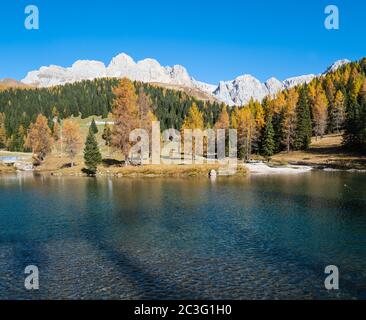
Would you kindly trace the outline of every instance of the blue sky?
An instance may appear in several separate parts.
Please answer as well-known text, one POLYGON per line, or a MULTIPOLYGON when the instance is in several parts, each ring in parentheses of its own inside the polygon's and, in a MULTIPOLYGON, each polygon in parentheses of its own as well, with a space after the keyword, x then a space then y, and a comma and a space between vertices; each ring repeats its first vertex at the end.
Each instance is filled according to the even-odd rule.
POLYGON ((250 73, 263 81, 272 76, 282 79, 301 74, 322 72, 327 66, 337 59, 346 58, 353 60, 366 56, 365 25, 363 21, 366 10, 366 0, 312 0, 302 1, 278 0, 274 1, 264 0, 232 0, 220 1, 190 0, 178 1, 170 0, 141 1, 107 0, 100 1, 72 0, 2 0, 0 12, 0 78, 10 77, 20 79, 24 77, 28 71, 36 69, 43 65, 55 64, 69 67, 75 60, 82 59, 100 60, 108 64, 112 57, 121 52, 125 52, 137 60, 149 57, 157 59, 163 65, 183 64, 191 75, 199 80, 214 83, 220 80, 228 80, 245 73, 250 73), (24 29, 24 8, 31 3, 37 5, 40 11, 40 31, 31 31, 24 29), (324 8, 330 4, 338 5, 340 12, 340 31, 331 31, 324 29, 324 8))

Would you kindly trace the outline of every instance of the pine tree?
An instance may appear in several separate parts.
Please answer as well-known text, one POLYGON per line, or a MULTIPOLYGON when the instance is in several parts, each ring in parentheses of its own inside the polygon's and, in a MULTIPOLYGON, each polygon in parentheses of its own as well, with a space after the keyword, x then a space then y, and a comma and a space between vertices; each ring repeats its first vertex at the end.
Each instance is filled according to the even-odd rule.
POLYGON ((312 130, 311 117, 309 105, 307 95, 307 89, 304 85, 300 90, 299 96, 299 100, 297 104, 296 111, 296 124, 294 144, 294 150, 306 150, 310 146, 312 134, 312 130))
POLYGON ((99 131, 94 118, 93 117, 90 127, 90 131, 91 129, 93 133, 96 134, 99 132, 99 131))
POLYGON ((94 134, 92 130, 89 130, 89 133, 86 140, 84 152, 84 161, 88 171, 94 174, 96 173, 98 165, 102 162, 102 156, 98 147, 98 144, 94 134))
POLYGON ((266 120, 266 123, 263 131, 262 140, 261 152, 263 156, 268 157, 274 156, 273 155, 275 151, 275 146, 274 135, 275 135, 272 123, 272 117, 268 116, 266 120))
POLYGON ((25 136, 25 131, 23 125, 20 125, 16 133, 12 135, 8 142, 8 149, 13 152, 24 152, 25 148, 24 146, 25 136))

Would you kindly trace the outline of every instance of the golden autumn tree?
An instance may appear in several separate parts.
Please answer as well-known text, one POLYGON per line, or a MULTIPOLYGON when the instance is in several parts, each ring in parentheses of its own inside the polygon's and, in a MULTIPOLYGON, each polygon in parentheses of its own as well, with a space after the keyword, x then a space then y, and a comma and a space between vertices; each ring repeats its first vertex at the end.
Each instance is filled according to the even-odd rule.
POLYGON ((252 153, 252 147, 253 141, 256 136, 257 132, 257 125, 256 120, 251 109, 248 107, 244 107, 241 111, 240 121, 240 125, 239 126, 243 128, 244 148, 244 159, 249 161, 252 153))
POLYGON ((314 132, 317 139, 318 139, 319 135, 322 139, 324 136, 327 124, 328 110, 328 105, 329 103, 325 93, 322 87, 319 85, 316 91, 316 94, 313 101, 312 106, 313 117, 314 127, 314 132))
POLYGON ((81 150, 82 146, 82 140, 80 134, 80 127, 78 123, 70 119, 68 119, 63 122, 62 133, 63 147, 65 152, 69 157, 71 161, 71 167, 75 166, 74 165, 74 160, 79 151, 81 150))
POLYGON ((265 118, 265 111, 262 105, 262 104, 257 101, 254 101, 254 99, 251 99, 248 106, 251 112, 254 119, 254 123, 250 130, 251 132, 251 152, 253 148, 253 150, 258 152, 259 151, 260 143, 260 138, 262 130, 264 127, 266 123, 265 118))
POLYGON ((52 134, 51 130, 48 125, 48 121, 46 117, 41 114, 39 114, 36 120, 36 122, 31 124, 28 133, 25 144, 25 147, 31 149, 35 156, 37 161, 41 162, 52 150, 53 142, 52 134))
MULTIPOLYGON (((184 131, 188 129, 192 130, 193 133, 195 129, 204 131, 204 121, 203 114, 198 108, 196 104, 197 103, 193 103, 189 110, 187 115, 184 121, 181 129, 181 133, 182 141, 184 141, 184 131)), ((203 141, 195 141, 200 138, 198 137, 192 137, 192 148, 191 152, 196 149, 196 143, 202 143, 203 145, 203 141)))
POLYGON ((334 103, 333 113, 333 117, 334 119, 336 132, 339 133, 341 128, 343 127, 343 125, 345 118, 345 109, 344 105, 345 101, 342 91, 338 90, 335 96, 334 103))
POLYGON ((297 121, 296 114, 296 107, 299 99, 299 95, 296 89, 292 87, 287 93, 287 97, 286 102, 283 109, 283 121, 282 126, 284 143, 287 152, 290 152, 295 136, 296 122, 297 121))
POLYGON ((55 120, 52 131, 52 135, 55 141, 58 141, 60 138, 60 126, 58 122, 56 121, 55 120))
POLYGON ((0 148, 4 148, 6 146, 7 142, 6 132, 5 127, 5 115, 4 113, 0 113, 0 148))
POLYGON ((270 105, 269 112, 270 115, 273 115, 273 113, 277 113, 276 114, 280 113, 286 104, 286 99, 285 95, 283 91, 280 91, 276 96, 275 98, 270 101, 270 105))
POLYGON ((229 115, 226 106, 223 106, 222 111, 220 114, 218 119, 216 123, 215 124, 214 128, 217 129, 228 129, 230 125, 229 115))
POLYGON ((123 153, 126 166, 129 162, 129 157, 131 146, 132 146, 129 139, 131 131, 135 129, 139 128, 139 121, 137 101, 138 98, 135 92, 134 84, 129 79, 125 78, 120 81, 119 85, 113 90, 115 97, 113 104, 112 114, 115 124, 113 128, 111 141, 113 147, 119 150, 123 153))
POLYGON ((245 153, 246 148, 245 145, 245 140, 243 123, 243 119, 242 117, 243 113, 243 109, 239 109, 236 105, 232 111, 230 121, 231 119, 231 126, 232 128, 237 130, 237 134, 238 152, 238 157, 243 160, 245 153))
POLYGON ((146 130, 149 136, 150 154, 151 156, 152 142, 152 123, 158 120, 154 114, 154 106, 152 101, 149 95, 146 94, 143 88, 144 87, 140 87, 137 99, 138 114, 139 122, 139 128, 142 129, 146 130))
POLYGON ((215 131, 216 130, 225 130, 225 136, 224 140, 223 137, 219 135, 218 134, 217 143, 219 145, 221 145, 225 143, 225 152, 227 153, 229 149, 229 136, 228 132, 230 125, 230 120, 229 115, 227 109, 228 108, 224 105, 217 121, 214 126, 215 131))
POLYGON ((237 130, 238 144, 238 151, 239 157, 246 160, 250 159, 252 152, 252 145, 255 134, 257 123, 256 125, 256 120, 250 107, 247 106, 242 108, 235 107, 232 113, 231 118, 232 128, 237 130))
POLYGON ((195 129, 199 129, 203 130, 204 128, 204 121, 202 112, 197 107, 196 103, 193 103, 189 110, 187 115, 183 122, 182 129, 190 129, 194 130, 195 129))

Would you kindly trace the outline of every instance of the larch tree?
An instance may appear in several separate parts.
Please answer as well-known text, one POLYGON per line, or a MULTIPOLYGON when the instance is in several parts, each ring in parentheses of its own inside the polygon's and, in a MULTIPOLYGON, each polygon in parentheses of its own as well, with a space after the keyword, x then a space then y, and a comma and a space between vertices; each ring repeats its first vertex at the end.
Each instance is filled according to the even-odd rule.
POLYGON ((271 100, 269 104, 270 104, 269 112, 278 114, 282 111, 286 104, 286 99, 285 95, 283 91, 280 91, 276 96, 275 98, 271 100))
POLYGON ((318 139, 319 135, 322 139, 323 138, 327 126, 328 110, 328 103, 329 103, 325 93, 323 89, 319 86, 317 90, 317 92, 312 105, 313 118, 314 126, 314 132, 317 139, 318 139))
POLYGON ((229 135, 228 131, 230 126, 230 120, 229 115, 227 109, 228 108, 224 105, 216 123, 215 122, 214 129, 217 130, 225 130, 225 133, 224 137, 220 136, 218 136, 217 141, 217 145, 221 145, 225 144, 225 154, 227 154, 229 149, 229 135))
POLYGON ((240 108, 236 107, 235 108, 232 113, 231 118, 232 128, 237 130, 238 142, 238 153, 240 159, 249 160, 251 156, 253 139, 256 126, 256 120, 249 106, 240 108))
POLYGON ((32 150, 38 162, 42 162, 47 155, 51 153, 54 140, 53 139, 51 130, 48 125, 48 121, 46 117, 41 114, 39 114, 36 120, 36 122, 31 124, 28 133, 25 144, 26 147, 32 150))
MULTIPOLYGON (((189 110, 188 114, 184 120, 181 130, 181 133, 182 141, 184 141, 184 131, 189 129, 193 131, 197 129, 198 130, 204 130, 204 120, 202 112, 199 110, 196 103, 193 103, 189 110)), ((197 137, 192 137, 192 150, 190 152, 194 151, 193 152, 194 157, 196 153, 194 152, 196 149, 196 143, 202 143, 203 146, 203 140, 201 141, 196 141, 197 137)))
POLYGON ((333 111, 333 118, 336 132, 339 133, 341 128, 343 128, 343 126, 345 118, 345 108, 344 104, 345 100, 342 91, 338 90, 335 97, 333 111))
POLYGON ((251 109, 249 107, 245 107, 241 109, 242 115, 241 113, 241 118, 240 125, 242 126, 244 141, 244 159, 248 161, 251 157, 252 153, 252 147, 254 138, 257 136, 257 125, 256 120, 251 109))
MULTIPOLYGON (((282 115, 283 115, 282 123, 283 143, 285 146, 287 153, 291 150, 295 136, 296 122, 296 107, 298 102, 299 96, 297 91, 294 87, 288 91, 287 96, 286 102, 284 106, 282 115)), ((270 119, 272 123, 272 118, 267 118, 270 119)))
POLYGON ((53 125, 52 134, 53 137, 56 142, 60 140, 60 126, 58 122, 59 121, 55 121, 53 125))
POLYGON ((232 129, 236 129, 237 131, 238 156, 240 160, 245 158, 246 150, 246 141, 244 123, 243 114, 243 108, 238 109, 240 108, 236 106, 235 106, 231 113, 231 125, 232 129))
POLYGON ((150 154, 151 156, 152 142, 152 123, 157 120, 157 118, 154 114, 154 106, 151 97, 147 94, 145 92, 144 88, 142 87, 141 86, 138 92, 137 102, 139 123, 139 129, 143 129, 144 131, 145 129, 148 134, 149 138, 149 146, 150 154))
POLYGON ((112 133, 112 145, 123 153, 126 165, 129 165, 129 154, 132 146, 129 139, 131 132, 139 127, 139 122, 137 102, 137 97, 134 85, 129 79, 125 78, 120 81, 119 86, 114 89, 113 92, 115 96, 112 113, 115 123, 112 133))
MULTIPOLYGON (((64 152, 67 154, 71 161, 71 167, 75 166, 74 165, 74 160, 77 155, 81 149, 82 147, 82 140, 80 134, 80 127, 78 123, 70 119, 68 119, 63 122, 62 135, 64 152)), ((92 130, 92 128, 89 129, 92 130)))
POLYGON ((4 113, 0 113, 0 148, 5 148, 7 144, 7 139, 5 127, 5 115, 4 113))

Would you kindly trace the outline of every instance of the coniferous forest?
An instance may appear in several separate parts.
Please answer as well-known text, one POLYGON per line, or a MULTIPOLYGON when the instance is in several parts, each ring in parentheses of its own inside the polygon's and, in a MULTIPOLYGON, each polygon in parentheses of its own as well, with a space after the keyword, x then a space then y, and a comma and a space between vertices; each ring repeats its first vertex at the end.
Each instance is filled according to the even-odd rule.
MULTIPOLYGON (((179 130, 190 127, 189 122, 203 123, 204 128, 217 128, 226 129, 233 128, 238 130, 238 149, 240 158, 248 158, 254 153, 270 156, 281 151, 305 150, 309 147, 312 136, 320 139, 326 134, 343 132, 344 138, 344 146, 359 152, 366 152, 366 57, 360 61, 344 65, 334 72, 319 77, 307 84, 282 91, 275 96, 265 98, 263 102, 251 101, 245 106, 231 108, 217 102, 200 101, 182 91, 172 90, 138 82, 133 83, 137 94, 143 92, 150 98, 155 117, 161 122, 161 129, 175 128, 179 130), (192 119, 192 115, 201 119, 192 119)), ((92 116, 102 116, 106 118, 112 110, 114 98, 113 89, 119 85, 119 79, 105 79, 86 81, 49 88, 19 88, 7 89, 0 92, 0 148, 6 148, 11 151, 26 151, 25 142, 28 130, 39 114, 44 115, 48 120, 51 130, 55 124, 54 119, 65 119, 72 116, 86 118, 92 116)))

